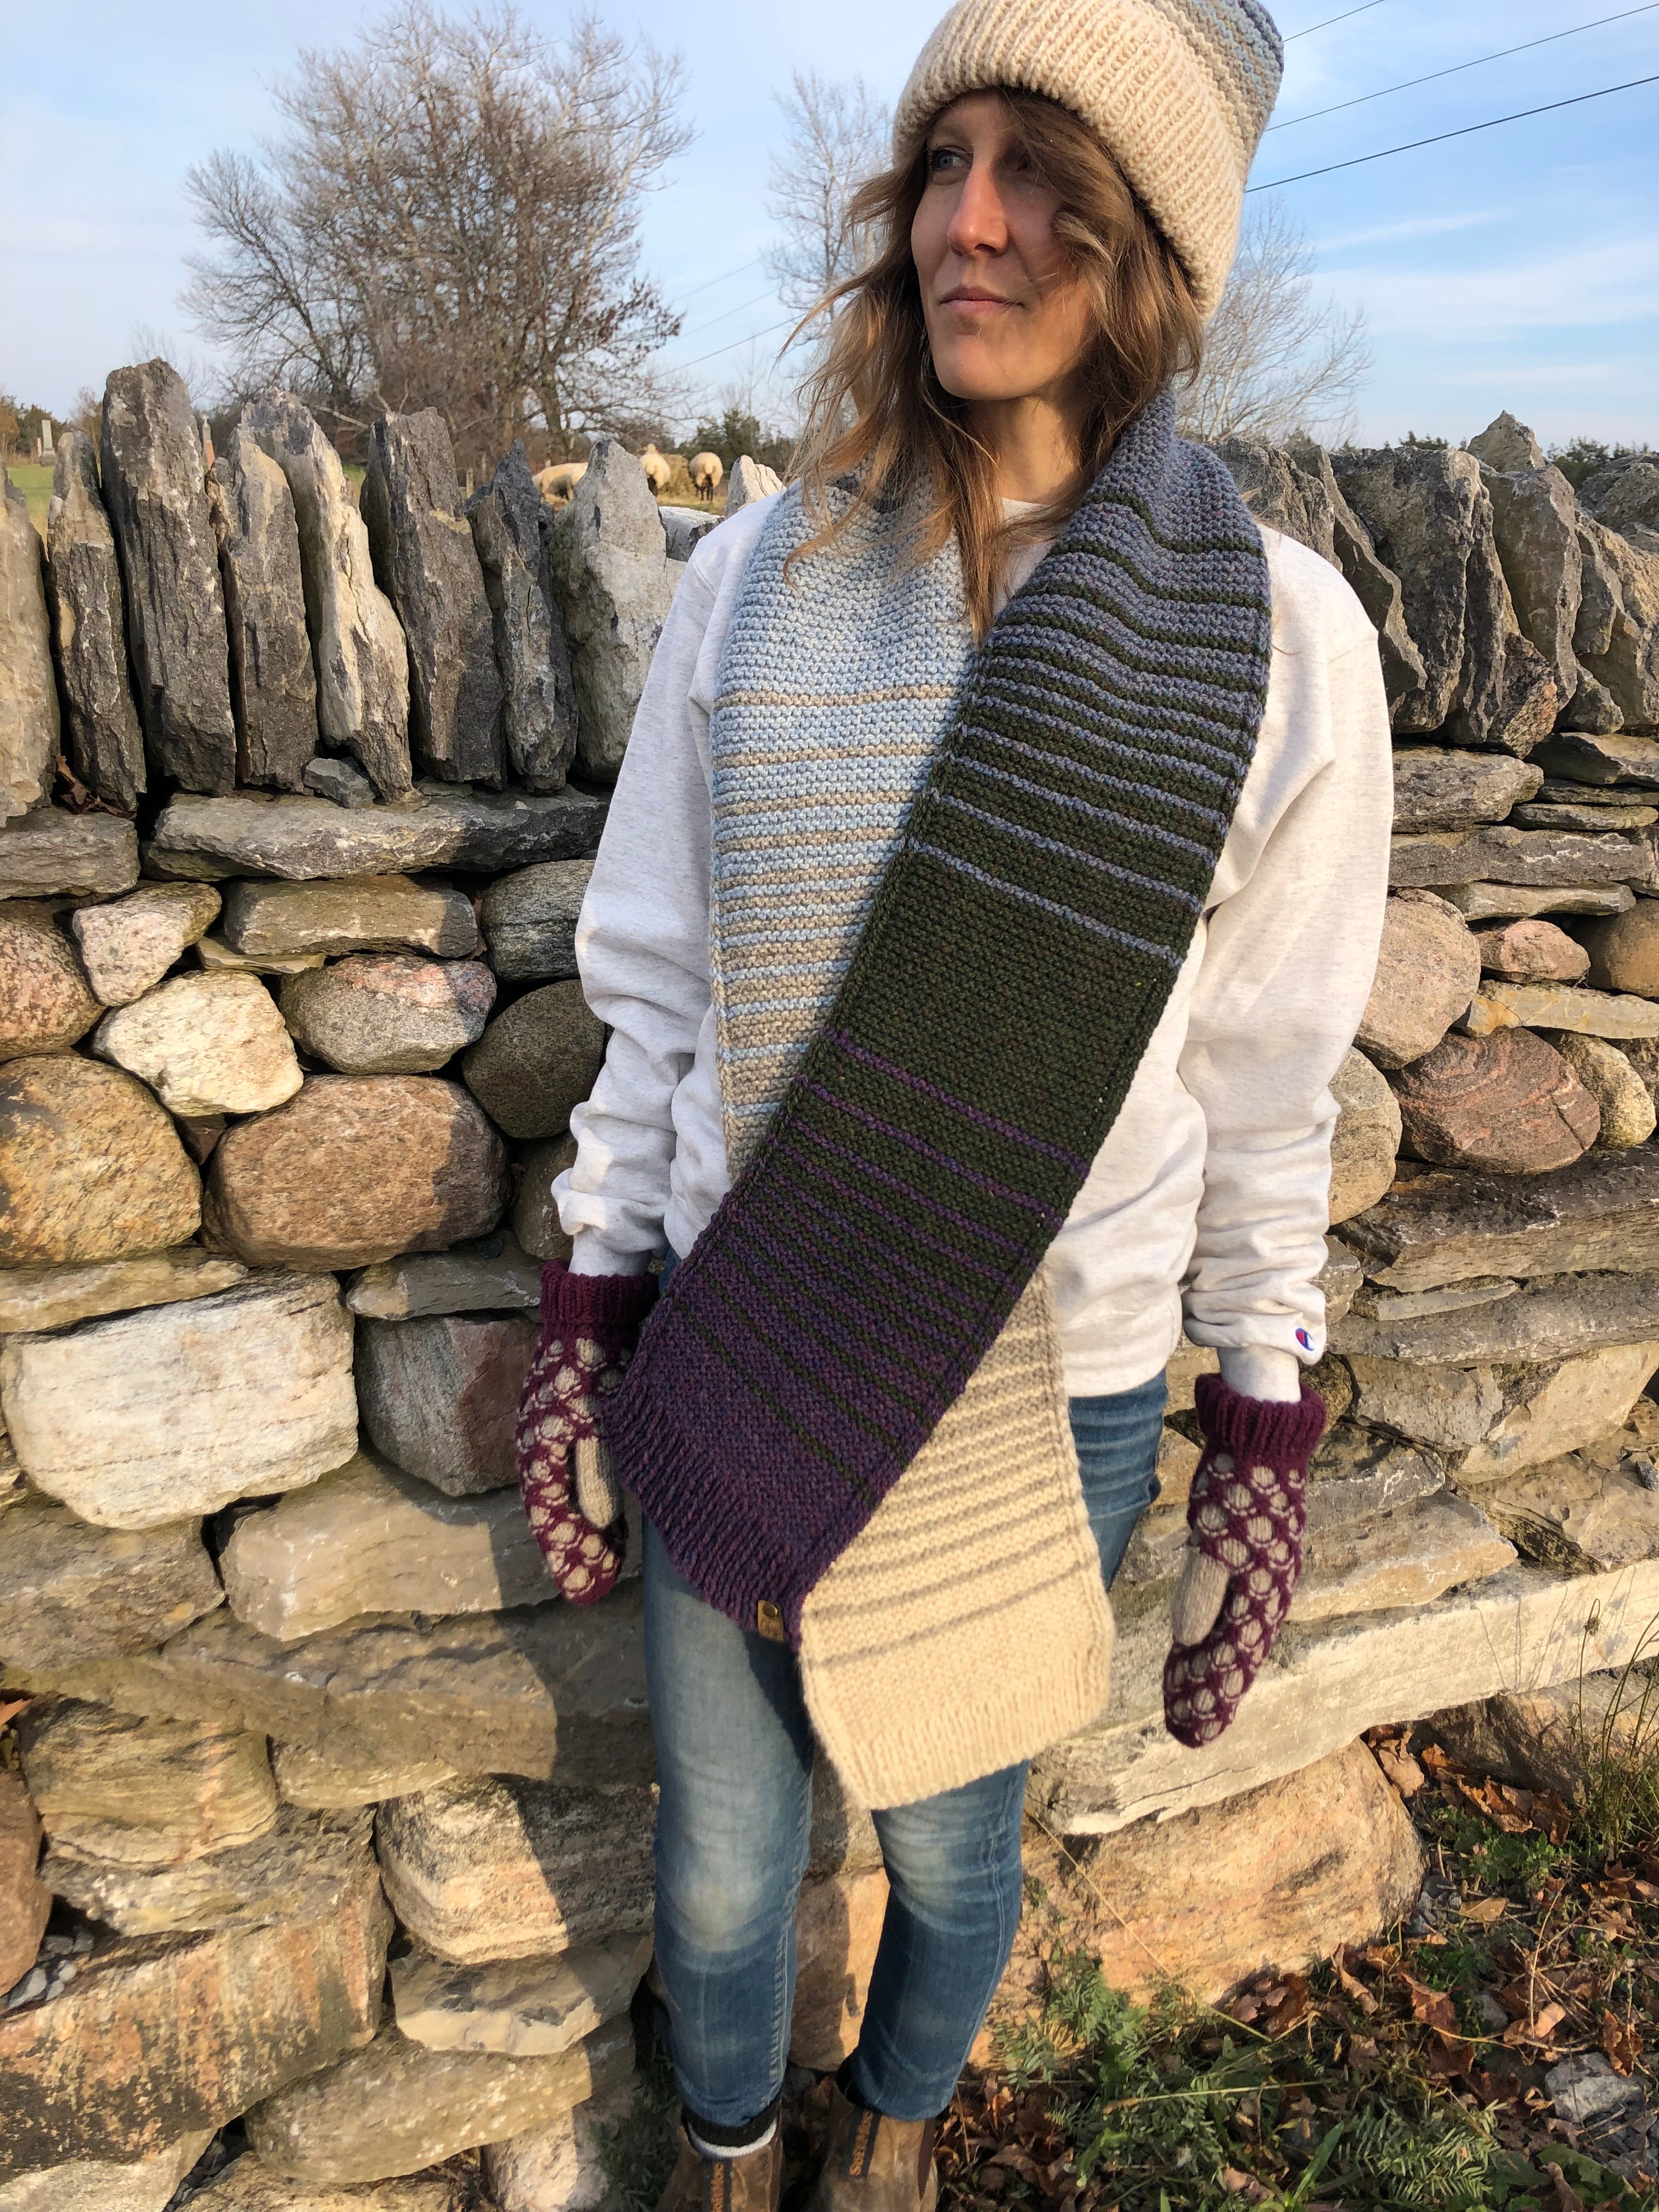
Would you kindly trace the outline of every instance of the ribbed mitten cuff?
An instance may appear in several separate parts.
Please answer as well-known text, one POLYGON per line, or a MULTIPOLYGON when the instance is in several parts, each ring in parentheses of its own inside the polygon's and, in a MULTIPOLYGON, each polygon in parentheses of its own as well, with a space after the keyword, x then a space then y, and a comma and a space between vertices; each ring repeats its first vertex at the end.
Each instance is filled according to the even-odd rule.
POLYGON ((1304 1474, 1324 1431, 1327 1416, 1323 1400, 1304 1380, 1299 1402, 1278 1402, 1249 1398, 1231 1389, 1218 1375, 1200 1376, 1195 1385, 1195 1407, 1204 1440, 1210 1452, 1228 1451, 1239 1467, 1266 1467, 1280 1474, 1304 1474))
POLYGON ((545 1263, 541 1276, 540 1310, 544 1323, 636 1330, 646 1319, 657 1296, 657 1278, 651 1273, 599 1275, 574 1274, 562 1261, 545 1263))

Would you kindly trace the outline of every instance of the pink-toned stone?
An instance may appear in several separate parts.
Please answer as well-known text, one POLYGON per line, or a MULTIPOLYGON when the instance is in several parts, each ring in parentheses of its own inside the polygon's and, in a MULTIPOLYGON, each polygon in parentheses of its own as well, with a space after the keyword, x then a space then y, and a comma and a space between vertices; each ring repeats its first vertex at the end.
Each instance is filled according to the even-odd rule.
POLYGON ((1454 1035, 1394 1079, 1401 1108, 1405 1149, 1432 1163, 1521 1174, 1561 1168, 1577 1159, 1595 1142, 1600 1128, 1600 1109, 1559 1054, 1533 1031, 1511 1027, 1480 1038, 1454 1035))
POLYGON ((190 1239, 199 1224, 199 1181, 167 1115, 147 1088, 127 1073, 70 1054, 16 1059, 0 1067, 0 1266, 18 1267, 109 1260, 155 1252, 190 1239))
POLYGON ((1590 962, 1587 950, 1557 926, 1541 918, 1522 918, 1476 933, 1483 971, 1508 981, 1579 983, 1589 972, 1590 962))
POLYGON ((887 1902, 889 1884, 880 1867, 844 1873, 810 1875, 801 1887, 796 1917, 798 1971, 789 2056, 793 2063, 826 2072, 838 2067, 856 2046, 887 1902))
POLYGON ((1374 986, 1355 1041, 1370 1060, 1388 1069, 1405 1066, 1430 1052, 1470 1003, 1480 981, 1480 956, 1471 931, 1455 908, 1434 893, 1419 890, 1395 895, 1387 903, 1374 986))
POLYGON ((51 1893, 36 1875, 41 1841, 41 1826, 20 1772, 0 1765, 0 1995, 9 1990, 33 1965, 51 1910, 51 1893))

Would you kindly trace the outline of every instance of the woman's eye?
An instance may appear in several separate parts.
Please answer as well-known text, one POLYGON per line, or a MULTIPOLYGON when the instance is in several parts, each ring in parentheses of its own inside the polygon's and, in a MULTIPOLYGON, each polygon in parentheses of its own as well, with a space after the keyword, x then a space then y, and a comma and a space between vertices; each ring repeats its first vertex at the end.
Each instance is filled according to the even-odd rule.
POLYGON ((941 174, 960 165, 963 158, 957 149, 941 147, 930 149, 928 158, 929 173, 933 174, 941 174))

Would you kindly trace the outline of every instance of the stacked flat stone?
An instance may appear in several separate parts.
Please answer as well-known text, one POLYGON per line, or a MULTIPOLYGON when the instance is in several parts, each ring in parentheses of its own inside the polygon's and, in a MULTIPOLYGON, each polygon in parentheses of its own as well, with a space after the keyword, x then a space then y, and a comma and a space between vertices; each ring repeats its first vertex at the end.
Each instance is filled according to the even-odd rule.
MULTIPOLYGON (((422 552, 450 495, 388 497, 376 529, 415 531, 395 575, 366 568, 302 422, 240 434, 209 496, 162 374, 131 372, 102 482, 89 445, 70 442, 47 563, 20 537, 0 671, 20 672, 1 711, 0 969, 0 2212, 162 2206, 234 2120, 253 2147, 203 2203, 368 2186, 411 2212, 447 2212, 481 2182, 507 2212, 573 2212, 597 2203, 633 2067, 629 2005, 647 1957, 652 1765, 635 1582, 583 1611, 556 1601, 513 1487, 511 1427, 544 1259, 566 1254, 550 1193, 603 1042, 574 983, 574 928, 638 679, 678 573, 612 447, 537 576, 527 525, 504 550, 471 514, 505 704, 501 755, 462 781, 489 693, 476 592, 424 622, 422 774, 397 804, 386 701, 347 695, 301 637, 301 606, 327 581, 336 636, 368 635, 440 568, 422 552), (222 605, 130 609, 122 562, 149 546, 218 567, 222 605), (46 714, 80 782, 116 812, 48 803, 46 714), (582 538, 601 492, 631 533, 615 561, 582 538), (539 667, 545 609, 566 628, 550 684, 539 667), (583 714, 577 782, 558 781, 583 714)), ((1258 514, 1341 565, 1377 623, 1399 739, 1396 881, 1376 990, 1338 1090, 1328 1357, 1314 1376, 1332 1421, 1307 1483, 1306 1569, 1285 1632, 1220 1746, 1187 1751, 1162 1730, 1159 1687, 1207 1353, 1178 1352, 1162 1455, 1163 1494, 1126 1562, 1109 1710, 1039 1761, 1032 1793, 1049 1826, 1097 1850, 1126 1923, 1108 1971, 1137 1988, 1149 1948, 1205 1993, 1377 1933, 1410 1902, 1421 1857, 1359 1730, 1459 1706, 1466 1750, 1544 1773, 1581 1667, 1620 1668, 1659 1606, 1659 1158, 1649 1137, 1659 1077, 1658 558, 1608 490, 1591 513, 1504 422, 1461 455, 1230 446, 1224 456, 1258 514), (1192 1905, 1174 1957, 1163 1905, 1176 1863, 1192 1905)), ((801 1920, 796 2058, 827 2068, 851 2048, 886 1893, 872 1826, 822 1779, 801 1920)))

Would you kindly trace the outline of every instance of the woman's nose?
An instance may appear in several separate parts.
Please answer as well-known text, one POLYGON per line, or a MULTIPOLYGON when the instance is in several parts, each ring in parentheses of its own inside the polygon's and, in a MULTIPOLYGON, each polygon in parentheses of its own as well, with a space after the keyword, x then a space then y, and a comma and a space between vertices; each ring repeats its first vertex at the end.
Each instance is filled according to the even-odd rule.
POLYGON ((996 253, 1005 250, 1008 237, 1006 213, 992 167, 976 159, 972 162, 953 214, 947 240, 952 252, 965 256, 979 252, 996 253))

